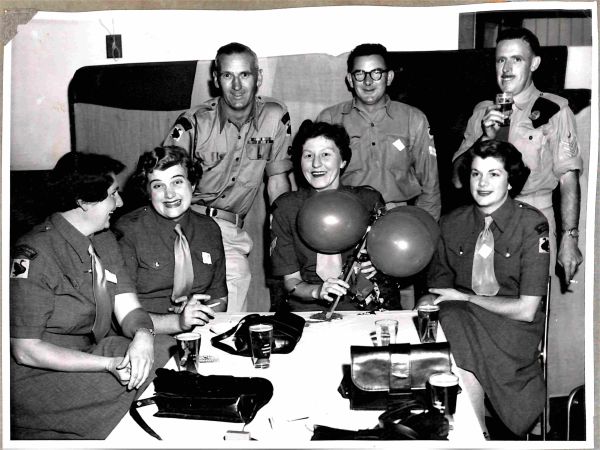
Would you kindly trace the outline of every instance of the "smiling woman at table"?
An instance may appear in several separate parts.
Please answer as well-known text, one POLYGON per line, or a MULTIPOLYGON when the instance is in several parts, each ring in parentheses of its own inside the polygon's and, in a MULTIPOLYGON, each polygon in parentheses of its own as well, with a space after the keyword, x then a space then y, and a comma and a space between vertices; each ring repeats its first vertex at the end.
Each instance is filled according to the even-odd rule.
POLYGON ((106 156, 71 152, 61 158, 51 173, 49 187, 56 205, 56 212, 29 233, 18 240, 14 250, 10 277, 11 393, 11 439, 104 439, 127 411, 134 398, 146 388, 156 367, 162 367, 169 358, 168 348, 174 341, 165 336, 154 339, 152 320, 139 304, 134 287, 126 272, 118 245, 112 233, 106 230, 111 214, 122 204, 115 175, 122 171, 124 165, 106 156), (116 320, 122 336, 110 331, 112 320, 116 320))
POLYGON ((542 213, 531 206, 511 199, 519 193, 529 174, 517 149, 509 143, 491 140, 477 143, 470 149, 461 172, 464 186, 469 185, 475 204, 459 208, 440 219, 441 238, 428 272, 428 285, 433 296, 421 299, 420 303, 433 302, 440 305, 440 320, 457 364, 462 370, 463 379, 470 385, 469 392, 484 429, 484 391, 502 421, 516 435, 525 435, 543 410, 545 391, 541 368, 537 360, 537 348, 543 333, 544 315, 540 301, 546 293, 549 261, 548 224, 542 213))
MULTIPOLYGON (((343 126, 306 120, 302 124, 292 144, 292 158, 295 167, 300 169, 301 175, 308 185, 296 191, 283 194, 273 203, 271 258, 273 276, 283 276, 285 289, 289 292, 289 305, 292 310, 311 310, 320 309, 317 305, 326 306, 333 301, 332 295, 345 295, 349 287, 347 283, 337 277, 341 272, 341 265, 327 275, 327 270, 321 271, 319 257, 317 253, 305 245, 298 233, 296 218, 305 201, 316 191, 339 190, 350 192, 366 207, 367 211, 372 212, 383 206, 383 200, 379 192, 368 186, 351 187, 340 184, 340 175, 352 157, 349 137, 343 126)), ((357 303, 341 300, 337 309, 343 310, 359 309, 357 303)), ((374 269, 369 261, 362 264, 365 274, 372 274, 374 269)), ((340 262, 348 257, 351 249, 341 255, 340 262)))
POLYGON ((151 206, 142 207, 124 216, 117 222, 115 229, 131 277, 135 281, 142 306, 149 312, 155 324, 157 333, 178 333, 206 323, 214 317, 213 310, 221 312, 227 310, 227 294, 224 252, 220 229, 213 219, 190 209, 194 187, 199 180, 202 172, 199 164, 194 164, 183 149, 176 147, 158 147, 141 155, 131 182, 150 199, 151 206))

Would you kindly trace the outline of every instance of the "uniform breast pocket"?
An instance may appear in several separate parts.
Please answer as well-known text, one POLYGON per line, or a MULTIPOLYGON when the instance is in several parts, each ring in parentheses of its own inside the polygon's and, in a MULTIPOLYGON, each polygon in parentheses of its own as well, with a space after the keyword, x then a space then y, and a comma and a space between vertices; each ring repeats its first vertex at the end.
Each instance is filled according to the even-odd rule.
POLYGON ((203 170, 207 171, 212 169, 218 166, 225 158, 225 153, 223 153, 212 151, 207 152, 203 152, 200 154, 196 154, 197 158, 201 159, 202 165, 203 170))
POLYGON ((137 287, 140 292, 148 292, 159 289, 163 287, 172 285, 174 265, 172 264, 161 260, 150 258, 143 258, 138 261, 137 280, 137 287))
MULTIPOLYGON (((544 166, 544 159, 543 146, 545 142, 544 126, 536 129, 524 129, 519 131, 519 141, 516 145, 522 155, 524 163, 532 172, 531 177, 535 177, 536 173, 542 170, 544 166)), ((552 155, 550 155, 550 164, 551 162, 552 155)))
POLYGON ((384 163, 384 167, 399 169, 406 171, 410 165, 410 145, 406 138, 399 135, 391 134, 387 134, 385 140, 385 149, 383 149, 385 157, 384 163))
POLYGON ((253 138, 255 137, 249 139, 246 143, 246 155, 248 159, 253 160, 261 160, 270 161, 272 156, 272 152, 274 141, 271 137, 253 138))

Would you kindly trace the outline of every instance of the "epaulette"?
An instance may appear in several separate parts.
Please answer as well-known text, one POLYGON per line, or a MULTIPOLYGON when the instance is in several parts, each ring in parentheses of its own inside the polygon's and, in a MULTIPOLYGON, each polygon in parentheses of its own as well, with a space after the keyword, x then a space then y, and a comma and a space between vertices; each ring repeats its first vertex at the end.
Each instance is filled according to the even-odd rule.
POLYGON ((556 102, 547 97, 546 98, 542 92, 533 105, 529 117, 531 121, 534 128, 536 129, 543 125, 547 124, 552 117, 560 110, 561 106, 556 102))

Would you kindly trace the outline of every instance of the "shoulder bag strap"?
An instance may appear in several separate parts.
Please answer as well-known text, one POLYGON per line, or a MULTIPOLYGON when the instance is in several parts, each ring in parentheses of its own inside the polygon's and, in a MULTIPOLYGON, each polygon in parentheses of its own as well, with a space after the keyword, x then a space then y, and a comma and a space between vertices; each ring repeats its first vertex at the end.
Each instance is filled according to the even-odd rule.
POLYGON ((223 343, 222 341, 234 335, 244 324, 248 319, 255 316, 259 316, 259 314, 251 314, 242 318, 238 323, 238 324, 227 331, 221 334, 215 336, 211 338, 211 343, 214 347, 219 349, 227 353, 235 355, 243 355, 240 352, 228 345, 223 343))
POLYGON ((137 408, 145 406, 152 404, 155 404, 155 397, 151 397, 146 399, 141 400, 137 400, 132 403, 129 410, 131 416, 138 425, 145 431, 153 437, 159 440, 163 440, 145 421, 141 416, 137 410, 137 408))

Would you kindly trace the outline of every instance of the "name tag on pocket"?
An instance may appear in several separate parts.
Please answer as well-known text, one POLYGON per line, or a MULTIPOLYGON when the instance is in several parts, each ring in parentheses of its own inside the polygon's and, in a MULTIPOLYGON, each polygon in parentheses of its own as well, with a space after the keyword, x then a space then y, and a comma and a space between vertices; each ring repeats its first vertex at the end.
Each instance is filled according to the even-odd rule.
POLYGON ((392 143, 393 146, 399 151, 400 151, 404 150, 405 146, 401 140, 399 139, 398 139, 392 143))
POLYGON ((202 252, 202 260, 204 264, 212 264, 212 261, 210 253, 206 252, 202 252))
POLYGON ((115 283, 116 285, 117 281, 117 278, 115 274, 106 269, 105 270, 105 277, 108 282, 115 283))

